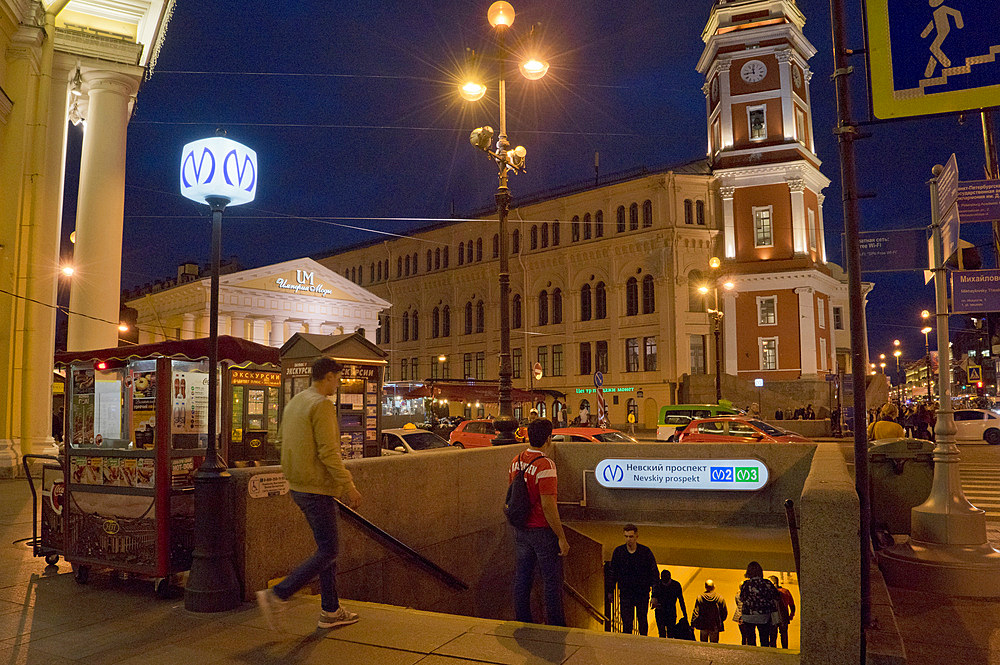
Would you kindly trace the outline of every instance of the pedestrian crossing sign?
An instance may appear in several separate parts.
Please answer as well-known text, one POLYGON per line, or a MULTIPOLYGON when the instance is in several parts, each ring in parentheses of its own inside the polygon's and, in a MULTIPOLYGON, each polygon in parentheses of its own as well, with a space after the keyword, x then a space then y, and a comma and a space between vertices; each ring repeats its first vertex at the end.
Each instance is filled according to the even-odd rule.
POLYGON ((967 375, 968 373, 968 382, 975 382, 982 381, 982 367, 977 365, 969 365, 967 375))
POLYGON ((867 0, 866 19, 868 26, 868 60, 870 75, 872 110, 877 118, 883 119, 963 111, 994 106, 1000 91, 1000 32, 995 28, 1000 22, 1000 3, 995 0, 867 0))

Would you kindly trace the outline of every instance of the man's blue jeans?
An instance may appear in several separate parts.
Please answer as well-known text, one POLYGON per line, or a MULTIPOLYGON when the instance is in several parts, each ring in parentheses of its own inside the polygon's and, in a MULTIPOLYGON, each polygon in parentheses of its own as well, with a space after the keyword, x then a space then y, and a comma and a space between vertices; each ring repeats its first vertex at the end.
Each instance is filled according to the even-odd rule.
POLYGON ((513 591, 516 620, 524 622, 533 622, 530 604, 530 598, 536 561, 539 567, 543 585, 546 620, 549 625, 565 626, 562 597, 563 571, 563 561, 559 554, 558 538, 549 527, 515 529, 515 539, 516 551, 514 585, 513 591))
POLYGON ((281 600, 286 600, 315 577, 319 576, 321 591, 321 609, 327 612, 334 612, 340 607, 335 583, 336 569, 336 559, 339 547, 337 521, 337 506, 333 496, 297 492, 292 489, 291 494, 292 498, 302 511, 313 532, 317 547, 317 551, 272 589, 281 600))

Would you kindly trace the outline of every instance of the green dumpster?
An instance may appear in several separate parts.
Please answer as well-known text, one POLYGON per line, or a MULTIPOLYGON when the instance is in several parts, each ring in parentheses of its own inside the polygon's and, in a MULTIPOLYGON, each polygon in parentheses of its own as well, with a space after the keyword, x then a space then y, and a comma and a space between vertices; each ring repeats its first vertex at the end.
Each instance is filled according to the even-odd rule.
POLYGON ((934 443, 926 440, 907 438, 877 440, 869 449, 869 466, 872 525, 874 530, 884 530, 891 534, 910 534, 911 509, 923 503, 930 494, 934 469, 933 455, 934 443))

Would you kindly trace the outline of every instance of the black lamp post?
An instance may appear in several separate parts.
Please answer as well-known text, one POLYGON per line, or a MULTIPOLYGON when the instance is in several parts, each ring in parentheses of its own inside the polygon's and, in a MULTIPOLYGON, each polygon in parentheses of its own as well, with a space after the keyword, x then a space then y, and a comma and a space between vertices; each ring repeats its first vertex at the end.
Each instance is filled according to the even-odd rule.
MULTIPOLYGON (((488 154, 498 167, 498 188, 495 196, 498 214, 500 314, 499 395, 499 416, 493 421, 498 434, 492 445, 504 445, 517 443, 514 434, 517 424, 513 417, 511 396, 512 382, 512 371, 510 345, 509 268, 507 221, 511 199, 508 180, 509 172, 517 173, 524 170, 526 151, 522 145, 511 149, 506 130, 506 97, 504 73, 504 34, 513 23, 515 12, 510 3, 501 0, 490 5, 487 17, 492 27, 496 29, 500 55, 498 59, 499 77, 499 136, 493 149, 493 127, 486 126, 475 129, 470 136, 470 143, 488 154)), ((544 76, 548 69, 548 63, 531 57, 520 65, 521 73, 531 81, 544 76)), ((468 101, 477 101, 485 95, 486 85, 471 80, 460 87, 461 94, 468 101)))
POLYGON ((181 191, 185 197, 209 205, 212 213, 212 258, 210 300, 208 432, 205 459, 194 475, 195 497, 194 549, 191 571, 185 591, 185 609, 197 612, 215 612, 233 609, 240 604, 239 586, 233 562, 233 514, 231 485, 226 463, 218 453, 218 309, 222 216, 227 205, 239 205, 253 200, 257 181, 257 162, 255 152, 231 140, 219 136, 190 143, 184 147, 181 168, 181 191))

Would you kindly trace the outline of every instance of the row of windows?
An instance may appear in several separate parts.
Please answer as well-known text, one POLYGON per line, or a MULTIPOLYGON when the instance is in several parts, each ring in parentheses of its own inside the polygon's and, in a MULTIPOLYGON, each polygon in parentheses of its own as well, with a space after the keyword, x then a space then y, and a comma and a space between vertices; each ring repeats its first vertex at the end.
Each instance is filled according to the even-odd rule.
MULTIPOLYGON (((655 337, 625 339, 625 363, 624 368, 626 372, 653 371, 657 370, 657 343, 655 337)), ((607 341, 579 342, 579 375, 589 375, 596 371, 607 373, 610 369, 607 341)), ((562 376, 566 375, 564 344, 540 346, 536 348, 536 361, 541 367, 544 376, 562 376)), ((462 374, 461 379, 485 379, 485 351, 465 352, 462 357, 462 374)), ((448 357, 431 356, 428 361, 431 379, 450 379, 450 362, 448 357)), ((420 380, 420 365, 417 357, 399 359, 400 380, 420 380)), ((524 360, 521 348, 513 348, 511 354, 513 379, 523 378, 524 360)))

